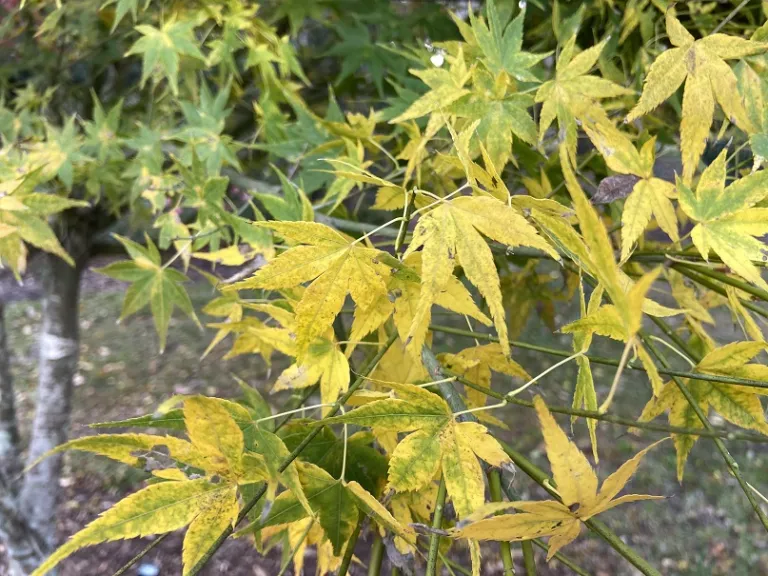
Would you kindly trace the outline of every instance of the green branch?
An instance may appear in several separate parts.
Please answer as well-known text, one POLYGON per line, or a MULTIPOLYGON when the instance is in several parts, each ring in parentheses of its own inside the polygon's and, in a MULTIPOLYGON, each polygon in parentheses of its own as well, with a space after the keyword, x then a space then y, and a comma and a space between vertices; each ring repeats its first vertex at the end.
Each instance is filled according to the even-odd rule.
POLYGON ((355 548, 361 532, 363 521, 365 517, 360 511, 358 514, 358 519, 352 534, 346 546, 344 555, 338 571, 338 576, 346 576, 353 557, 355 548))
MULTIPOLYGON (((711 274, 704 276, 693 270, 695 269, 682 265, 672 265, 676 270, 695 282, 723 296, 727 296, 726 290, 721 286, 716 283, 710 278, 711 274)), ((750 301, 739 298, 739 300, 744 307, 768 319, 768 311, 750 301)))
MULTIPOLYGON (((488 474, 487 473, 491 500, 495 502, 503 502, 502 492, 501 475, 498 469, 489 469, 488 474)), ((515 572, 510 542, 505 541, 499 541, 501 559, 504 570, 504 576, 514 576, 515 572)), ((535 572, 529 574, 529 576, 534 576, 535 572)))
MULTIPOLYGON (((768 389, 768 382, 730 376, 675 370, 668 368, 658 369, 659 374, 703 381, 714 382, 738 386, 744 386, 768 389)), ((498 337, 489 334, 439 325, 429 325, 430 330, 490 342, 499 342, 498 337)), ((559 357, 570 357, 574 352, 511 340, 509 342, 512 347, 540 352, 559 357)), ((613 366, 619 366, 619 361, 614 359, 589 355, 585 355, 592 363, 613 366)), ((630 362, 625 367, 632 370, 646 372, 642 365, 630 362)))
MULTIPOLYGON (((627 418, 609 414, 605 414, 595 411, 559 406, 548 406, 550 411, 556 413, 596 420, 612 424, 668 434, 694 435, 709 438, 720 438, 761 443, 768 443, 768 436, 753 434, 732 432, 723 428, 713 427, 712 431, 703 430, 698 428, 677 427, 649 422, 640 422, 627 418)), ((508 396, 485 387, 476 384, 462 377, 446 371, 446 374, 454 376, 459 383, 478 391, 488 396, 508 403, 534 409, 532 402, 508 396)))
POLYGON ((435 576, 439 549, 440 536, 438 532, 441 528, 442 524, 442 519, 447 490, 444 476, 441 476, 437 495, 435 503, 435 513, 434 511, 432 526, 435 530, 430 535, 429 548, 425 576, 435 576))

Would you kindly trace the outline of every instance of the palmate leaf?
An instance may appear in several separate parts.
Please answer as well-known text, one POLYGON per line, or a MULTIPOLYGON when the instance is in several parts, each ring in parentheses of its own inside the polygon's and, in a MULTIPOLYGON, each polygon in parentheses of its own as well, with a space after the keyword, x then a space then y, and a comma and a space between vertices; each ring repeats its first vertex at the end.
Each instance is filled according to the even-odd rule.
POLYGON ((449 407, 439 396, 413 385, 386 383, 397 393, 398 397, 368 403, 344 415, 326 419, 326 423, 347 423, 371 427, 384 432, 411 432, 396 446, 389 459, 388 486, 397 492, 420 490, 429 484, 440 469, 444 477, 448 493, 459 516, 463 518, 483 504, 485 487, 482 470, 478 457, 497 467, 509 462, 509 458, 483 425, 472 422, 456 422, 449 407))
POLYGON ((527 82, 535 82, 540 80, 529 69, 549 55, 548 53, 538 54, 529 53, 522 50, 523 37, 523 28, 525 17, 525 4, 517 16, 508 25, 500 18, 495 2, 491 0, 486 5, 488 20, 487 26, 483 19, 475 16, 474 11, 470 8, 469 12, 471 28, 467 29, 466 25, 454 15, 454 19, 467 42, 471 45, 477 44, 484 57, 480 60, 493 76, 497 76, 500 72, 505 72, 517 80, 527 82))
POLYGON ((605 45, 606 40, 576 55, 576 33, 567 40, 558 57, 555 78, 543 83, 538 89, 534 101, 542 104, 539 126, 539 139, 541 140, 556 117, 560 133, 559 140, 566 143, 566 149, 571 157, 575 159, 577 138, 576 120, 596 123, 609 121, 598 100, 630 94, 629 90, 603 78, 589 74, 599 57, 605 45))
MULTIPOLYGON (((333 548, 334 555, 339 556, 350 538, 358 517, 356 502, 342 480, 333 478, 321 468, 312 464, 301 462, 298 465, 302 486, 310 505, 333 548)), ((291 492, 284 492, 277 497, 264 521, 258 524, 259 528, 290 523, 303 519, 307 513, 291 492)))
POLYGON ((675 197, 674 187, 672 183, 655 177, 653 172, 655 157, 655 137, 648 140, 638 152, 628 138, 612 126, 607 124, 593 125, 585 123, 584 128, 592 141, 605 159, 609 168, 618 173, 636 176, 637 178, 625 203, 622 215, 622 261, 627 259, 636 240, 640 238, 653 216, 662 230, 676 243, 679 239, 677 217, 671 199, 675 197))
POLYGON ((657 442, 638 453, 605 480, 598 492, 598 478, 580 449, 570 441, 551 415, 543 400, 537 395, 534 402, 542 430, 554 480, 560 497, 559 501, 525 501, 488 504, 469 517, 471 524, 451 530, 452 537, 476 540, 519 541, 550 535, 547 559, 551 559, 558 550, 572 541, 579 535, 582 522, 600 513, 627 502, 662 498, 658 496, 632 494, 615 498, 631 478, 646 453, 662 441, 657 442), (516 514, 505 514, 489 518, 485 517, 510 508, 518 510, 516 514))
POLYGON ((171 532, 191 524, 184 541, 184 564, 183 575, 187 574, 194 564, 221 533, 215 529, 231 524, 236 520, 238 509, 236 485, 222 483, 212 483, 206 478, 194 480, 164 482, 152 485, 123 499, 75 535, 55 552, 33 572, 34 576, 43 576, 62 560, 81 548, 99 543, 171 532))
POLYGON ((439 111, 470 92, 465 86, 471 77, 471 73, 467 68, 463 51, 460 47, 456 56, 448 56, 447 60, 450 65, 446 68, 438 68, 422 70, 408 70, 411 74, 418 77, 431 89, 420 97, 403 113, 388 122, 393 124, 415 119, 439 111))
POLYGON ((421 288, 419 303, 406 342, 408 349, 416 355, 420 352, 432 304, 449 283, 455 266, 461 265, 468 280, 478 288, 488 304, 504 353, 508 354, 507 330, 498 274, 491 251, 481 234, 510 247, 529 246, 540 249, 559 260, 559 255, 536 231, 518 211, 502 202, 491 197, 460 197, 447 201, 420 218, 411 242, 406 252, 406 256, 421 248, 422 255, 421 288))
MULTIPOLYGON (((355 481, 347 482, 334 478, 321 468, 310 463, 300 462, 299 466, 301 481, 317 520, 322 528, 325 538, 331 543, 333 556, 340 556, 348 544, 358 517, 358 510, 371 517, 381 528, 389 531, 408 542, 415 543, 416 535, 412 528, 403 525, 368 491, 355 481)), ((286 492, 278 496, 264 520, 254 524, 253 528, 260 530, 274 526, 283 526, 303 521, 308 513, 300 507, 293 494, 286 492)))
MULTIPOLYGON (((494 343, 485 345, 467 348, 457 353, 440 354, 438 358, 443 366, 452 373, 460 376, 479 386, 489 389, 491 388, 491 371, 529 381, 530 375, 517 362, 506 356, 500 344, 494 343)), ((472 407, 485 405, 489 396, 477 390, 467 387, 466 393, 468 402, 472 407)))
POLYGON ((737 77, 726 61, 764 52, 768 48, 768 44, 720 34, 711 34, 697 41, 670 11, 666 12, 666 33, 674 47, 664 52, 655 60, 648 73, 640 100, 627 116, 625 121, 632 121, 650 112, 669 97, 685 82, 681 127, 681 144, 684 184, 689 185, 702 155, 713 119, 715 100, 719 104, 728 119, 745 131, 752 131, 752 126, 737 88, 737 77))
MULTIPOLYGON (((686 379, 684 382, 697 402, 701 411, 706 414, 711 407, 726 420, 740 427, 768 434, 768 427, 760 397, 765 394, 765 389, 729 385, 720 383, 686 379)), ((734 342, 709 351, 696 367, 696 371, 711 374, 751 378, 765 380, 768 374, 766 365, 748 363, 767 347, 764 342, 734 342)), ((704 428, 700 419, 675 382, 667 382, 658 397, 652 399, 644 409, 639 421, 650 421, 667 411, 669 423, 674 426, 692 428, 704 428)), ((673 435, 677 454, 677 479, 682 482, 687 456, 699 437, 692 435, 673 435)))
POLYGON ((227 286, 224 291, 251 289, 255 288, 272 289, 293 288, 311 281, 295 308, 295 327, 297 354, 301 361, 316 338, 325 334, 340 311, 346 298, 349 293, 357 306, 368 309, 379 296, 386 293, 386 280, 391 271, 387 254, 379 250, 368 248, 327 226, 312 222, 257 222, 257 226, 272 229, 287 240, 301 245, 288 249, 259 270, 250 279, 227 286))
POLYGON ((694 244, 704 259, 708 259, 710 250, 715 252, 733 271, 749 281, 767 290, 768 285, 752 261, 768 262, 768 247, 758 238, 768 233, 768 208, 753 207, 768 196, 768 172, 760 171, 744 177, 725 187, 727 149, 723 150, 713 163, 705 169, 700 178, 694 194, 685 183, 678 182, 679 201, 683 211, 697 224, 690 233, 694 244))
POLYGON ((9 155, 0 159, 0 242, 0 255, 3 265, 7 266, 17 275, 26 269, 27 244, 58 256, 71 265, 75 264, 62 246, 48 222, 49 217, 68 209, 89 206, 87 202, 53 194, 44 193, 35 191, 37 186, 48 179, 45 173, 45 168, 39 168, 29 171, 26 165, 29 160, 25 155, 15 156, 9 155))
POLYGON ((478 122, 475 132, 479 141, 483 143, 493 164, 501 171, 509 160, 514 136, 531 145, 535 145, 537 133, 536 126, 528 111, 535 103, 530 95, 516 93, 510 89, 507 76, 501 73, 495 77, 485 70, 475 69, 473 73, 473 83, 471 92, 445 108, 447 113, 465 119, 470 123, 478 122))
POLYGON ((194 37, 194 22, 176 20, 172 18, 166 21, 160 28, 145 24, 137 26, 136 30, 141 33, 142 37, 134 43, 125 55, 142 55, 142 68, 141 87, 158 67, 167 79, 174 95, 178 95, 178 76, 181 56, 188 56, 203 61, 205 60, 194 37))
MULTIPOLYGON (((380 295, 368 309, 356 308, 349 341, 353 344, 383 325, 391 316, 401 340, 406 342, 415 320, 422 323, 414 330, 414 334, 426 334, 431 314, 416 317, 421 296, 422 252, 412 252, 403 258, 403 267, 392 273, 387 282, 387 293, 380 295)), ((450 311, 470 317, 486 326, 491 326, 491 321, 475 304, 471 294, 459 279, 451 275, 444 289, 437 296, 433 304, 450 311)), ((420 351, 415 346, 411 349, 413 358, 421 365, 420 351)), ((352 351, 348 348, 347 355, 352 351)))
MULTIPOLYGON (((301 364, 294 364, 282 372, 271 391, 274 392, 287 389, 297 389, 309 387, 320 381, 321 400, 323 404, 329 405, 336 401, 339 395, 348 389, 350 381, 350 372, 348 360, 331 339, 319 337, 309 347, 301 364)), ((324 406, 323 415, 330 410, 330 406, 324 406)))
POLYGON ((164 351, 168 328, 174 307, 178 307, 200 326, 191 301, 182 284, 189 280, 184 274, 172 268, 163 266, 161 262, 161 257, 155 245, 147 235, 146 240, 148 246, 144 247, 126 238, 115 235, 133 260, 117 262, 95 270, 114 279, 132 283, 126 292, 120 319, 124 319, 149 304, 160 341, 160 351, 164 351))

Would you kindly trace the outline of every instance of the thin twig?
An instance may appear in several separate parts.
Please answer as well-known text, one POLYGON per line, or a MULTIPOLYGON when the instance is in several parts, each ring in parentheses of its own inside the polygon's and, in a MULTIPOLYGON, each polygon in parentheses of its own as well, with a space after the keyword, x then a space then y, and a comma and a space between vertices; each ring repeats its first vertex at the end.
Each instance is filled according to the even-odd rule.
POLYGON ((738 12, 742 9, 748 4, 750 0, 742 0, 742 2, 731 11, 713 30, 710 34, 713 35, 717 33, 738 14, 738 12))
POLYGON ((170 532, 165 533, 157 538, 148 545, 113 574, 113 576, 121 576, 127 573, 127 571, 153 549, 161 543, 166 537, 170 535, 170 532))

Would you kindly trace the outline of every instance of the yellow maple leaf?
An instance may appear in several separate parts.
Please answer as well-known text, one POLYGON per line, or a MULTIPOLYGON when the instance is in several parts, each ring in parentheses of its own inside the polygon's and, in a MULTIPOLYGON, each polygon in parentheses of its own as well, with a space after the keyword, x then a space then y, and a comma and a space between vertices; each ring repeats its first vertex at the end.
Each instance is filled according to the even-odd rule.
POLYGON ((671 199, 675 197, 673 184, 654 176, 655 138, 648 140, 638 152, 628 138, 611 125, 605 124, 594 125, 584 124, 585 131, 605 159, 610 169, 621 174, 632 175, 638 177, 624 205, 622 216, 622 262, 629 257, 633 245, 642 234, 653 216, 661 229, 676 243, 679 239, 677 218, 671 199))
POLYGON ((675 92, 681 84, 685 82, 682 111, 681 134, 681 145, 684 182, 690 183, 704 149, 714 115, 714 105, 716 100, 728 118, 744 130, 750 131, 752 127, 738 91, 736 76, 726 61, 763 52, 768 48, 768 44, 730 36, 718 33, 696 40, 669 10, 666 15, 666 26, 667 34, 674 48, 665 51, 655 60, 646 77, 643 92, 637 104, 625 118, 628 122, 640 117, 654 109, 675 92))
POLYGON ((346 423, 372 427, 382 431, 409 432, 397 445, 390 456, 388 475, 389 487, 398 492, 420 490, 429 484, 441 469, 447 489, 459 517, 464 518, 483 504, 485 491, 484 476, 478 458, 498 467, 510 459, 483 425, 472 422, 457 422, 446 402, 435 394, 417 386, 391 382, 386 385, 394 390, 398 397, 368 403, 344 415, 326 419, 325 423, 346 423))
POLYGON ((408 348, 416 353, 420 353, 425 326, 432 305, 449 284, 454 267, 460 263, 468 280, 476 286, 487 302, 505 355, 509 353, 506 324, 499 279, 492 253, 481 234, 511 247, 520 246, 531 246, 542 250, 559 260, 559 255, 515 209, 494 198, 462 196, 442 203, 419 220, 406 256, 421 248, 422 255, 421 288, 419 302, 406 341, 408 348))
MULTIPOLYGON (((768 434, 768 426, 760 397, 765 394, 765 389, 731 385, 724 383, 685 379, 684 382, 703 413, 707 414, 710 406, 726 420, 740 427, 768 434)), ((768 347, 765 342, 745 342, 732 343, 710 350, 694 369, 699 372, 710 374, 760 379, 765 380, 768 375, 768 366, 748 362, 768 347)), ((639 421, 650 421, 667 411, 669 423, 674 426, 692 428, 704 428, 693 407, 674 381, 665 384, 659 395, 649 401, 640 417, 639 421)), ((682 482, 686 460, 698 436, 686 434, 673 436, 677 454, 677 479, 682 482)))
POLYGON ((598 492, 598 478, 581 450, 569 440, 552 416, 543 400, 537 395, 534 402, 544 436, 547 453, 560 500, 491 503, 481 508, 468 518, 471 522, 465 526, 451 530, 452 537, 476 540, 518 541, 550 535, 548 561, 561 548, 575 539, 579 534, 583 522, 600 513, 627 502, 663 498, 659 496, 631 494, 616 498, 635 472, 645 454, 662 440, 642 450, 606 479, 598 492), (486 517, 505 509, 516 509, 518 513, 486 517))
POLYGON ((310 282, 295 308, 295 329, 297 352, 300 359, 313 341, 328 330, 349 293, 358 307, 368 309, 379 296, 387 294, 386 281, 392 268, 386 263, 388 255, 382 251, 367 247, 330 227, 312 222, 256 222, 255 225, 270 228, 286 239, 299 245, 285 251, 256 272, 251 278, 226 287, 224 291, 251 289, 255 288, 270 289, 292 288, 310 282))

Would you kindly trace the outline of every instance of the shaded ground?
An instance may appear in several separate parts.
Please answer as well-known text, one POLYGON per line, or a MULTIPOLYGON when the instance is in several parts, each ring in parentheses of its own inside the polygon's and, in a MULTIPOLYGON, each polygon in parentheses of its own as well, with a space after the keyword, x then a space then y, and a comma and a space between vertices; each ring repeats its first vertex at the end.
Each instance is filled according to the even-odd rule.
MULTIPOLYGON (((169 329, 169 345, 163 357, 157 355, 157 340, 149 313, 142 313, 122 324, 117 324, 123 294, 121 285, 88 277, 82 308, 82 346, 73 417, 73 435, 88 434, 87 423, 125 418, 151 412, 172 394, 197 392, 227 397, 238 395, 232 372, 265 390, 285 364, 275 363, 271 372, 261 359, 249 356, 221 362, 224 347, 203 361, 199 359, 212 334, 200 332, 191 321, 176 314, 169 329)), ((631 487, 632 492, 667 495, 667 501, 631 504, 608 512, 603 519, 664 574, 685 576, 706 575, 754 576, 768 573, 768 540, 734 479, 729 476, 712 443, 701 439, 691 454, 683 487, 674 478, 674 450, 669 442, 647 457, 631 487)), ((61 536, 70 535, 140 484, 142 473, 90 456, 70 453, 62 483, 66 495, 59 511, 61 536)), ((37 353, 35 339, 40 307, 35 303, 18 302, 9 306, 8 321, 23 434, 33 408, 37 353)), ((229 541, 203 573, 209 575, 277 575, 281 559, 277 551, 265 558, 258 555, 247 540, 229 541)), ((86 549, 63 564, 62 576, 111 574, 146 546, 149 540, 114 543, 86 549)), ((634 574, 627 564, 597 538, 584 531, 579 539, 563 551, 591 573, 602 576, 634 574)), ((603 425, 599 428, 600 450, 599 475, 604 478, 630 456, 660 436, 651 434, 629 435, 625 428, 603 425)), ((541 437, 530 409, 511 407, 495 414, 511 426, 505 438, 548 470, 541 437)), ((146 576, 180 575, 181 534, 173 534, 127 574, 146 576)), ((729 444, 746 477, 761 491, 768 494, 768 444, 729 444)), ((632 371, 624 377, 615 412, 635 418, 649 397, 649 387, 643 375, 632 371)), ((575 373, 571 366, 544 377, 538 390, 553 404, 569 404, 575 373)), ((534 319, 525 331, 524 340, 568 349, 571 339, 554 336, 534 319)), ((515 350, 514 356, 534 375, 553 363, 553 359, 515 350)), ((524 497, 543 498, 542 491, 518 472, 513 486, 524 497)), ((488 546, 483 574, 501 574, 501 566, 494 546, 488 546)), ((539 575, 556 575, 572 573, 556 561, 546 565, 539 555, 539 575)), ((596 339, 592 353, 618 356, 622 350, 601 339, 596 339)), ((605 386, 599 393, 604 396, 614 372, 595 365, 595 380, 605 386)), ((474 344, 470 341, 448 338, 435 343, 438 348, 457 348, 474 344)), ((211 289, 202 283, 192 287, 193 300, 204 303, 211 289)), ((577 439, 588 450, 587 435, 582 421, 576 424, 577 439)), ((357 554, 365 560, 369 543, 362 543, 357 554)), ((315 571, 308 557, 307 574, 315 571)), ((730 331, 730 324, 722 323, 722 332, 730 331)), ((276 398, 275 406, 283 405, 285 398, 276 398)), ((360 565, 352 573, 365 574, 360 565)), ((571 317, 558 318, 559 326, 571 317)))

